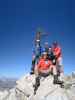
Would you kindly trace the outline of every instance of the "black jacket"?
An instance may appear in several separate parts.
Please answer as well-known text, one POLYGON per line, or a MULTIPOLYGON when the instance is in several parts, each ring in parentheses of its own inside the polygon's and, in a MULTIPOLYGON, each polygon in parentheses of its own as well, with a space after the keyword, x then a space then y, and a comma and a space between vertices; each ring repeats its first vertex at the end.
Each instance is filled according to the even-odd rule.
POLYGON ((50 52, 48 52, 48 59, 52 61, 53 65, 57 64, 56 63, 56 58, 52 51, 50 52))

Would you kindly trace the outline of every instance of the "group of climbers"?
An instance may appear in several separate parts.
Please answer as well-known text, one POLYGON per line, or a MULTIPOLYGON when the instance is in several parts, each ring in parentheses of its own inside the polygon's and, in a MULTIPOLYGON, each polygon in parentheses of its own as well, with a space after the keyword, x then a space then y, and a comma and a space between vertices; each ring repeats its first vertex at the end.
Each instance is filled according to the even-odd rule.
POLYGON ((56 42, 58 41, 54 41, 52 45, 53 46, 49 46, 48 42, 47 41, 44 45, 44 48, 41 47, 40 43, 40 39, 38 39, 40 38, 36 39, 36 43, 35 48, 33 51, 32 58, 32 63, 31 74, 35 74, 36 76, 36 81, 34 87, 34 93, 36 93, 36 91, 40 85, 40 81, 41 77, 46 77, 50 75, 51 74, 52 74, 54 78, 53 83, 56 84, 60 84, 62 86, 63 83, 64 82, 57 77, 63 74, 62 58, 62 52, 60 47, 58 43, 56 42))

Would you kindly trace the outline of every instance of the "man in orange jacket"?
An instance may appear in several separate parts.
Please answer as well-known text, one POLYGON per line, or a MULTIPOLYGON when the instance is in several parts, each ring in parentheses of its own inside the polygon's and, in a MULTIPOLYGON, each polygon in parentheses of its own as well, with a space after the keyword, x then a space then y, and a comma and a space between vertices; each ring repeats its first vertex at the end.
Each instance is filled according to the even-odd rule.
POLYGON ((62 51, 60 47, 57 42, 56 40, 54 43, 53 41, 53 48, 52 49, 54 54, 56 58, 56 64, 58 73, 59 71, 60 76, 63 76, 64 72, 63 70, 62 57, 62 51))
POLYGON ((56 84, 62 84, 62 81, 59 81, 58 79, 56 66, 52 65, 52 61, 48 59, 47 58, 47 52, 43 52, 42 59, 41 57, 38 63, 35 68, 36 82, 34 86, 34 94, 36 94, 36 90, 37 90, 40 84, 40 78, 42 77, 46 77, 50 75, 51 69, 53 69, 54 80, 53 83, 56 84))

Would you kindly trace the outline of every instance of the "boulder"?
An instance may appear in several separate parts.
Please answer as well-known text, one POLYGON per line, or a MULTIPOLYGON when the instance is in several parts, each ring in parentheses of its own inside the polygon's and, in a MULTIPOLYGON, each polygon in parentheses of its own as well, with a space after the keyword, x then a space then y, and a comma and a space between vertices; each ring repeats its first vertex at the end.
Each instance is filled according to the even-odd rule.
POLYGON ((16 82, 17 84, 14 88, 8 91, 4 90, 6 91, 0 92, 0 100, 75 100, 75 88, 73 84, 75 83, 74 77, 72 81, 72 77, 71 80, 67 80, 67 78, 65 78, 65 86, 66 87, 62 88, 58 85, 54 85, 53 82, 53 76, 49 76, 46 78, 41 78, 40 83, 40 85, 36 93, 36 95, 34 95, 34 90, 33 86, 35 83, 35 77, 37 76, 33 75, 28 75, 30 74, 26 75, 20 79, 16 82))

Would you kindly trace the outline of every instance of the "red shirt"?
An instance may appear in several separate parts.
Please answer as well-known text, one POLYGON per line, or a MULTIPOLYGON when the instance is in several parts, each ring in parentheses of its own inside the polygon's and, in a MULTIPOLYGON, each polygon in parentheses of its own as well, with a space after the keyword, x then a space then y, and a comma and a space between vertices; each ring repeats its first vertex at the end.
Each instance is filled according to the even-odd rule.
POLYGON ((44 70, 48 70, 50 66, 51 64, 52 66, 52 62, 49 60, 40 59, 39 63, 38 64, 38 70, 41 70, 39 71, 44 70))
POLYGON ((53 48, 53 51, 57 59, 58 58, 61 56, 61 48, 59 47, 55 47, 57 48, 53 48))

